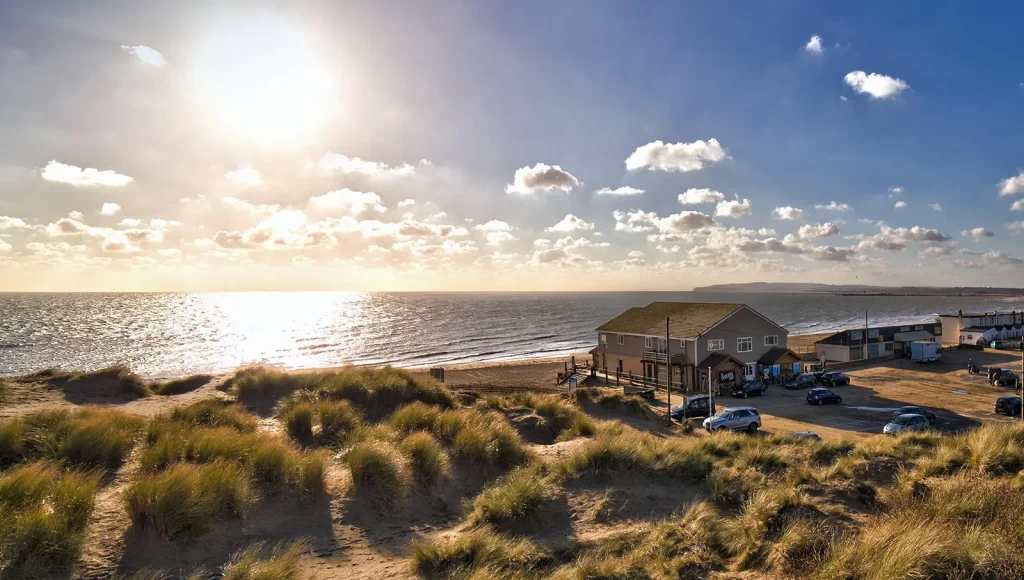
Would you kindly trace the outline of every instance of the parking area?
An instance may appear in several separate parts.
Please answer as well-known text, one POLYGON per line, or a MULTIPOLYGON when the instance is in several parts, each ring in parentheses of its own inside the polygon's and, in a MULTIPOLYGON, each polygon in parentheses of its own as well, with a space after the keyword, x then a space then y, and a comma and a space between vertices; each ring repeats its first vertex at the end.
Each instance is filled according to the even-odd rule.
POLYGON ((851 378, 851 385, 832 388, 844 399, 840 405, 814 406, 806 402, 807 389, 787 390, 779 386, 770 386, 765 396, 739 399, 725 395, 716 399, 718 407, 748 405, 757 408, 762 417, 764 431, 782 434, 798 431, 813 431, 824 437, 856 438, 879 434, 896 409, 905 405, 917 405, 931 410, 936 416, 935 429, 945 432, 954 432, 979 425, 983 422, 1004 422, 1016 420, 993 412, 996 397, 1015 394, 1014 388, 1000 388, 989 385, 985 373, 971 376, 967 371, 968 359, 986 368, 994 366, 1020 372, 1021 360, 1019 353, 990 350, 954 350, 943 354, 943 359, 940 363, 920 364, 905 360, 884 361, 842 370, 851 378))

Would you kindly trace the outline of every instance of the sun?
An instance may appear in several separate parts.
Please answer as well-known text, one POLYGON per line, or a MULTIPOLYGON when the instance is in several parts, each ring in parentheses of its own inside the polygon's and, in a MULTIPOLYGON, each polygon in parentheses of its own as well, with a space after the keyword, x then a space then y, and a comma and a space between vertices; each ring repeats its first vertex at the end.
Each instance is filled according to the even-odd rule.
POLYGON ((236 22, 215 31, 199 51, 196 66, 195 96, 209 121, 242 137, 270 143, 301 139, 335 116, 337 103, 335 81, 320 53, 314 49, 306 33, 285 23, 271 19, 259 19, 247 22, 236 22))

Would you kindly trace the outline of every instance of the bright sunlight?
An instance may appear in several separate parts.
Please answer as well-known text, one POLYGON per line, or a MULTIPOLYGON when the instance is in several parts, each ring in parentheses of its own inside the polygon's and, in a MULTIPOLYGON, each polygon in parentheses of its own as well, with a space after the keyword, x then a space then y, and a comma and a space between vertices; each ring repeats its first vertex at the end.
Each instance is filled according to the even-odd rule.
POLYGON ((196 79, 198 96, 206 112, 216 124, 240 136, 266 142, 292 141, 302 139, 334 115, 336 106, 335 84, 320 55, 303 31, 291 27, 286 23, 268 18, 232 24, 217 31, 200 52, 196 79))

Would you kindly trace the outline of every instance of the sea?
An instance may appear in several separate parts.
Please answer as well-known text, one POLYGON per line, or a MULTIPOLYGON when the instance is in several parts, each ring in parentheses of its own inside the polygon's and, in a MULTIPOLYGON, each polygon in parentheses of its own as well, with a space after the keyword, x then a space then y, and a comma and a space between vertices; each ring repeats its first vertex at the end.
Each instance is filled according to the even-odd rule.
POLYGON ((597 343, 596 327, 628 308, 658 301, 743 302, 797 334, 812 334, 864 326, 865 316, 871 326, 931 321, 941 312, 1024 310, 1024 298, 961 296, 844 296, 828 294, 649 292, 471 293, 241 292, 231 293, 0 293, 0 376, 20 375, 51 367, 86 371, 122 362, 144 377, 167 378, 191 374, 226 372, 245 364, 260 363, 295 369, 360 364, 416 367, 554 357, 587 350, 597 343))

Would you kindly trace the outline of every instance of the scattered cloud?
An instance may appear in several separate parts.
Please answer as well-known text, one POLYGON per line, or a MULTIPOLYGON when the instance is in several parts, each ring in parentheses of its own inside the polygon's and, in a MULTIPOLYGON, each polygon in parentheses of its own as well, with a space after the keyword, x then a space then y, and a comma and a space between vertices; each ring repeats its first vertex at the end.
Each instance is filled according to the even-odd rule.
POLYGON ((866 73, 862 71, 853 71, 844 76, 844 82, 852 88, 856 93, 869 95, 871 99, 883 99, 892 98, 910 87, 906 82, 900 79, 876 73, 866 73))
POLYGON ((79 167, 62 163, 52 159, 43 169, 41 175, 44 180, 72 185, 76 187, 99 186, 122 187, 133 181, 132 177, 117 173, 111 170, 100 170, 93 168, 87 168, 83 169, 79 167))
POLYGON ((751 204, 749 199, 742 200, 736 199, 734 200, 722 201, 717 204, 715 215, 721 217, 737 217, 750 215, 752 211, 751 204))
POLYGON ((517 169, 514 176, 513 183, 506 186, 505 192, 511 194, 530 194, 557 190, 568 192, 581 183, 577 178, 557 165, 552 166, 542 163, 538 163, 531 167, 527 166, 517 169))
POLYGON ((983 254, 981 258, 983 262, 990 264, 1010 266, 1018 266, 1024 264, 1024 259, 1010 256, 1001 251, 993 251, 983 254))
MULTIPOLYGON (((1024 221, 1016 221, 1009 223, 1005 224, 1004 228, 1012 233, 1017 234, 1024 232, 1024 221)), ((0 226, 2 226, 2 218, 0 218, 0 226)))
MULTIPOLYGON (((373 176, 408 176, 416 173, 417 168, 407 163, 393 167, 380 162, 365 160, 358 157, 349 157, 340 153, 328 152, 320 160, 318 164, 322 169, 339 171, 345 174, 356 173, 373 176)), ((419 167, 428 167, 433 164, 429 161, 424 159, 419 162, 419 167)))
POLYGON ((700 140, 690 143, 665 143, 659 140, 639 147, 625 160, 627 170, 636 170, 643 169, 673 172, 686 172, 700 170, 707 164, 717 163, 726 157, 726 152, 716 139, 712 138, 707 141, 700 140))
POLYGON ((153 48, 143 45, 121 45, 121 49, 136 59, 143 64, 155 67, 165 67, 168 63, 162 54, 153 48))
POLYGON ((933 203, 928 206, 934 211, 942 212, 943 208, 941 204, 939 203, 933 203))
POLYGON ((1000 191, 1000 196, 1005 196, 1024 193, 1024 170, 1016 176, 1004 179, 999 183, 1000 191))
POLYGON ((587 222, 577 217, 570 213, 566 215, 563 219, 554 225, 546 229, 546 231, 553 232, 569 232, 593 230, 595 226, 592 222, 587 222))
POLYGON ((611 189, 606 187, 596 190, 595 193, 599 195, 639 195, 644 193, 644 190, 628 186, 622 186, 615 189, 611 189))
POLYGON ((781 220, 800 220, 804 218, 805 214, 801 209, 789 206, 776 207, 771 214, 774 219, 781 220))
POLYGON ((475 226, 474 229, 485 233, 488 245, 497 245, 503 242, 512 241, 516 239, 511 232, 513 228, 506 221, 496 220, 491 220, 485 223, 475 226))
POLYGON ((225 173, 224 177, 229 180, 248 185, 259 185, 262 180, 262 176, 260 172, 250 167, 242 167, 225 173))
POLYGON ((726 197, 720 192, 705 188, 690 188, 678 196, 679 203, 686 205, 690 205, 716 203, 723 201, 726 197))
POLYGON ((848 98, 845 96, 841 96, 843 95, 839 96, 839 99, 844 102, 848 101, 848 98))
POLYGON ((1011 211, 1024 211, 1024 199, 1019 199, 1014 202, 1010 207, 1011 211))
POLYGON ((323 210, 339 209, 356 214, 372 211, 378 213, 386 213, 387 209, 379 195, 372 192, 359 192, 345 188, 327 193, 320 196, 314 197, 310 200, 313 205, 323 210))
POLYGON ((897 209, 902 209, 907 207, 907 203, 903 201, 899 201, 894 204, 894 208, 897 209))
POLYGON ((643 252, 639 250, 633 250, 628 253, 628 257, 631 258, 635 259, 642 258, 645 256, 644 252, 643 252))
POLYGON ((858 248, 862 250, 905 251, 909 243, 917 243, 927 246, 933 246, 948 243, 952 240, 935 229, 916 226, 909 228, 893 228, 880 221, 879 225, 880 233, 870 236, 850 236, 850 239, 859 240, 858 248))
POLYGON ((414 206, 417 202, 413 199, 405 199, 397 203, 397 208, 402 209, 408 207, 414 206))
MULTIPOLYGON (((891 187, 889 190, 890 194, 894 194, 896 195, 901 194, 905 191, 903 187, 897 187, 899 186, 895 187, 891 187)), ((889 196, 892 197, 892 195, 889 196)))
POLYGON ((15 229, 25 228, 29 227, 27 223, 20 218, 5 216, 0 216, 0 230, 15 229))
POLYGON ((823 237, 835 236, 839 234, 840 230, 837 224, 830 222, 816 225, 808 224, 800 227, 798 231, 798 237, 802 240, 811 240, 823 237))
POLYGON ((120 205, 116 203, 108 202, 103 204, 99 214, 106 215, 114 215, 122 209, 120 205))
POLYGON ((976 242, 980 242, 986 238, 992 237, 996 234, 982 227, 978 227, 970 230, 963 230, 960 236, 973 238, 976 242))
POLYGON ((840 212, 848 212, 851 208, 848 204, 844 203, 838 203, 835 201, 830 201, 830 203, 826 205, 815 205, 815 208, 820 210, 840 212))
POLYGON ((823 44, 822 46, 823 39, 818 35, 813 35, 803 48, 806 52, 819 55, 823 53, 823 44))

